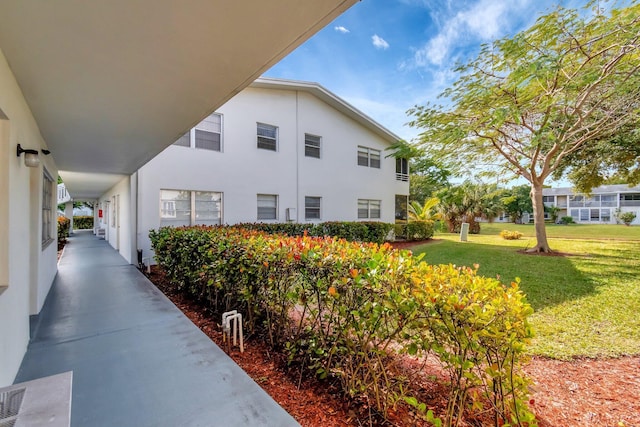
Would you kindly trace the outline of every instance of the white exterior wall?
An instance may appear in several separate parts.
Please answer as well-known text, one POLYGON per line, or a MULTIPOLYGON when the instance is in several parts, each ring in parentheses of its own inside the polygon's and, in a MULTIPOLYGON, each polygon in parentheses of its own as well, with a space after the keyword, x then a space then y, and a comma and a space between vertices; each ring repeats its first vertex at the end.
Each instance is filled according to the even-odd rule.
POLYGON ((42 180, 43 166, 47 169, 53 180, 51 191, 54 198, 58 172, 52 155, 39 155, 41 163, 40 167, 29 168, 24 165, 24 155, 16 157, 16 147, 18 143, 27 148, 39 150, 46 147, 37 124, 9 67, 4 56, 0 50, 0 251, 0 387, 12 384, 26 350, 29 339, 29 315, 39 313, 56 273, 57 237, 55 215, 55 199, 53 209, 53 219, 50 232, 55 239, 43 248, 41 241, 42 180))
POLYGON ((297 211, 299 221, 304 221, 304 196, 322 196, 321 221, 357 221, 357 211, 358 199, 381 200, 381 217, 379 221, 391 223, 395 222, 395 194, 409 195, 408 182, 396 181, 396 160, 392 157, 386 157, 389 143, 333 108, 328 108, 326 104, 309 93, 298 92, 299 129, 298 136, 300 178, 299 189, 300 198, 297 211), (379 169, 357 165, 357 150, 359 145, 381 151, 381 165, 379 169), (304 156, 304 133, 322 136, 321 160, 304 156))
POLYGON ((126 177, 119 182, 100 197, 98 201, 103 211, 103 218, 99 222, 99 226, 105 229, 105 238, 113 248, 117 250, 129 263, 137 263, 136 259, 133 255, 134 251, 132 247, 132 227, 134 227, 134 220, 136 214, 132 215, 131 181, 131 177, 126 177))
POLYGON ((305 196, 322 196, 321 221, 357 221, 357 199, 381 200, 381 221, 393 223, 395 219, 395 194, 409 194, 408 182, 395 181, 395 158, 385 158, 389 153, 384 151, 390 143, 310 93, 302 91, 256 88, 247 88, 216 111, 223 115, 222 152, 175 146, 170 146, 138 171, 138 216, 137 233, 138 247, 143 250, 145 257, 151 255, 148 231, 160 226, 160 190, 165 189, 222 192, 222 223, 257 222, 257 194, 278 194, 278 222, 286 222, 286 208, 296 208, 297 222, 305 222, 305 196), (256 123, 263 123, 278 127, 278 148, 276 152, 256 148, 256 123), (357 166, 357 149, 359 145, 381 150, 381 169, 357 166), (322 138, 320 159, 305 157, 304 144, 305 132, 322 138))

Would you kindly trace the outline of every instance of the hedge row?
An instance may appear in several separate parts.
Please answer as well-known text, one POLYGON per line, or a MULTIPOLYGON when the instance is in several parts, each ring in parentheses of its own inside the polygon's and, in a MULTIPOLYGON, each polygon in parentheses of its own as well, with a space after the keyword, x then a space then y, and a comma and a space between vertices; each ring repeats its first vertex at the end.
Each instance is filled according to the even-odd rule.
POLYGON ((74 229, 93 229, 94 225, 94 217, 92 216, 75 216, 73 217, 74 225, 74 229))
POLYGON ((360 222, 334 221, 336 222, 326 222, 314 224, 308 223, 245 223, 234 225, 237 227, 252 230, 262 231, 271 234, 280 234, 290 236, 301 236, 305 235, 319 237, 329 236, 337 238, 342 238, 349 241, 382 243, 387 240, 390 232, 393 228, 393 224, 381 222, 368 221, 360 222))
POLYGON ((394 229, 396 239, 401 239, 409 241, 416 241, 429 239, 433 236, 435 227, 433 221, 426 220, 422 221, 411 221, 407 223, 399 223, 395 224, 394 229))
POLYGON ((239 309, 245 316, 249 330, 265 332, 272 346, 285 352, 291 364, 322 377, 330 376, 339 379, 346 395, 368 400, 381 414, 401 399, 414 406, 427 419, 438 421, 415 397, 406 395, 408 379, 393 373, 394 354, 398 352, 413 355, 435 353, 449 371, 453 385, 446 413, 440 414, 445 425, 454 425, 464 411, 492 411, 496 425, 535 423, 525 403, 527 380, 518 372, 518 365, 531 334, 527 318, 532 311, 515 282, 506 287, 495 279, 477 276, 477 269, 445 265, 435 266, 420 262, 407 251, 392 250, 389 245, 361 244, 339 239, 304 236, 290 237, 231 227, 194 227, 190 228, 163 228, 149 233, 157 260, 176 287, 206 302, 219 314, 230 309, 239 309))

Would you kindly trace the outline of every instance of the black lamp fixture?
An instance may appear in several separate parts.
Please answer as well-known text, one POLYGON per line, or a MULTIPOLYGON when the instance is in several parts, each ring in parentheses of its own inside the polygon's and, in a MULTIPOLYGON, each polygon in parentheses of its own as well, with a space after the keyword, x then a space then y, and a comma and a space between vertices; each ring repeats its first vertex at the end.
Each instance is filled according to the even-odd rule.
POLYGON ((41 149, 41 151, 44 155, 48 155, 52 152, 49 150, 45 149, 41 149))
POLYGON ((18 158, 23 152, 25 155, 24 160, 25 166, 30 167, 37 167, 40 162, 38 156, 38 151, 33 149, 23 149, 19 143, 17 146, 17 154, 18 158))

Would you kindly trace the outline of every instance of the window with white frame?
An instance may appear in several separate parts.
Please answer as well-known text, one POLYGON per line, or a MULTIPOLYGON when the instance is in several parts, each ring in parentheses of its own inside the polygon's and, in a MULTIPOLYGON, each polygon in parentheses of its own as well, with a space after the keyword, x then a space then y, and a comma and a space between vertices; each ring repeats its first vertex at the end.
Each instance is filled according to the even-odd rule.
POLYGON ((380 168, 381 151, 379 150, 361 146, 358 146, 358 165, 363 166, 374 168, 380 168))
POLYGON ((194 136, 194 144, 195 148, 206 149, 214 151, 221 151, 222 143, 222 115, 213 113, 202 121, 195 127, 194 136))
POLYGON ((574 222, 578 222, 579 220, 580 210, 578 209, 571 209, 570 211, 570 215, 574 221, 574 222))
POLYGON ((217 113, 213 113, 196 125, 193 129, 186 133, 177 140, 173 145, 216 151, 222 151, 222 115, 217 113))
POLYGON ((53 180, 47 171, 43 168, 42 201, 42 243, 43 247, 49 244, 53 240, 52 229, 53 205, 53 180))
POLYGON ((321 219, 321 197, 305 196, 305 220, 317 220, 321 219))
POLYGON ((278 128, 274 126, 266 124, 261 123, 257 123, 257 148, 262 149, 273 151, 277 151, 277 146, 278 128))
POLYGON ((183 190, 166 190, 162 189, 160 196, 160 226, 177 226, 200 225, 221 225, 222 200, 222 193, 218 192, 214 192, 183 190))
POLYGON ((257 194, 257 220, 277 220, 278 202, 278 195, 261 194, 257 194))
POLYGON ((380 219, 381 215, 381 200, 358 199, 358 219, 380 219))
POLYGON ((555 196, 543 196, 543 203, 548 204, 553 204, 555 201, 555 196))
POLYGON ((308 134, 305 134, 305 157, 320 158, 321 142, 321 138, 322 137, 308 134))
POLYGON ((409 179, 409 170, 408 159, 404 158, 396 158, 396 180, 407 182, 409 179))

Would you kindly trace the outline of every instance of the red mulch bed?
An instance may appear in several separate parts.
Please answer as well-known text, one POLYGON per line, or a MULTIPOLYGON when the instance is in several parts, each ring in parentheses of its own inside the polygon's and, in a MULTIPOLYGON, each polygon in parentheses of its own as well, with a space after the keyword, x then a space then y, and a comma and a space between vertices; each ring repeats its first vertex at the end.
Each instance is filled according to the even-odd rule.
MULTIPOLYGON (((530 405, 538 418, 540 427, 572 426, 579 427, 611 426, 616 427, 640 426, 640 357, 627 357, 618 359, 559 361, 535 357, 524 369, 533 381, 530 405)), ((351 401, 342 396, 338 385, 301 377, 287 368, 281 355, 273 353, 258 336, 245 341, 245 352, 241 354, 236 347, 228 355, 304 427, 327 426, 345 427, 366 425, 377 426, 428 426, 403 404, 389 412, 389 421, 384 421, 370 412, 366 403, 351 401)), ((420 361, 406 357, 399 368, 417 367, 411 380, 419 395, 436 414, 443 412, 447 393, 443 372, 436 360, 420 361)), ((219 346, 224 349, 220 327, 200 304, 172 291, 160 270, 153 266, 150 280, 173 301, 178 308, 219 346)), ((479 426, 490 425, 487 419, 465 419, 460 426, 479 426)), ((407 247, 433 242, 432 238, 424 242, 407 242, 407 247)))

